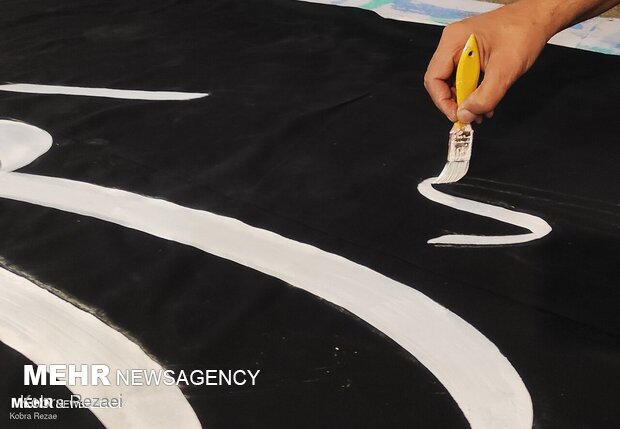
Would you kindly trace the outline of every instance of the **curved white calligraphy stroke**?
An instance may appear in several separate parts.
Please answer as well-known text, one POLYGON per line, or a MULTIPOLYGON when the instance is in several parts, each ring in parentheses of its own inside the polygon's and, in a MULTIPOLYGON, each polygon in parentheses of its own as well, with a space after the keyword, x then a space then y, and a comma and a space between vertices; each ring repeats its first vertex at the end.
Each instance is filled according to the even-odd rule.
POLYGON ((115 370, 141 369, 158 371, 162 368, 133 342, 92 315, 80 309, 24 278, 0 267, 0 340, 37 364, 104 364, 110 367, 110 386, 98 386, 84 385, 68 386, 71 391, 85 398, 90 397, 104 398, 121 397, 123 401, 123 408, 89 408, 106 427, 111 429, 138 428, 201 428, 200 423, 189 403, 176 385, 168 386, 164 385, 136 386, 115 385, 115 370))
POLYGON ((9 120, 0 120, 0 170, 7 171, 13 171, 29 164, 37 158, 48 151, 51 147, 53 139, 49 133, 37 127, 21 122, 9 120))
MULTIPOLYGON (((129 369, 160 370, 160 366, 135 344, 124 336, 95 317, 10 271, 0 268, 0 340, 36 363, 43 364, 56 363, 70 364, 105 364, 110 368, 112 381, 116 370, 124 371, 129 369)), ((90 408, 96 417, 108 428, 167 428, 174 427, 201 428, 200 424, 193 410, 177 386, 162 386, 69 386, 71 391, 84 397, 123 397, 124 405, 121 409, 90 408)), ((28 164, 49 150, 52 144, 52 137, 47 132, 29 124, 7 120, 0 120, 0 171, 11 171, 28 164)))
POLYGON ((542 238, 552 231, 551 225, 539 217, 524 213, 514 211, 484 203, 474 201, 449 195, 434 189, 432 185, 437 178, 430 178, 425 180, 418 185, 418 191, 425 197, 435 202, 463 211, 493 219, 527 229, 529 233, 512 235, 494 236, 464 235, 454 234, 441 236, 428 241, 429 244, 472 245, 504 245, 522 243, 542 238))
POLYGON ((175 100, 182 101, 202 98, 211 94, 207 93, 199 93, 160 91, 131 90, 100 88, 48 85, 15 83, 0 85, 0 91, 24 93, 65 95, 98 97, 122 99, 147 100, 154 101, 171 101, 175 100))
POLYGON ((188 245, 275 277, 346 309, 381 331, 413 355, 441 382, 457 403, 473 429, 531 429, 533 418, 531 398, 519 375, 494 344, 464 320, 416 290, 342 257, 249 225, 235 219, 177 205, 166 201, 77 181, 11 172, 0 172, 0 197, 34 204, 92 217, 144 232, 154 236, 188 245))

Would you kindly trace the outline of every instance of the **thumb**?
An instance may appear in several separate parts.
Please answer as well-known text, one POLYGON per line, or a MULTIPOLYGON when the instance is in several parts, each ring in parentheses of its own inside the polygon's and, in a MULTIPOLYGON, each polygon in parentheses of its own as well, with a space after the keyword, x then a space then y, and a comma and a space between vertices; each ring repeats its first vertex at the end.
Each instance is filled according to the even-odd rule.
POLYGON ((485 73, 485 77, 480 85, 459 107, 457 113, 458 120, 463 123, 470 123, 477 117, 481 115, 485 115, 493 111, 517 78, 509 74, 501 71, 500 66, 490 64, 485 73))

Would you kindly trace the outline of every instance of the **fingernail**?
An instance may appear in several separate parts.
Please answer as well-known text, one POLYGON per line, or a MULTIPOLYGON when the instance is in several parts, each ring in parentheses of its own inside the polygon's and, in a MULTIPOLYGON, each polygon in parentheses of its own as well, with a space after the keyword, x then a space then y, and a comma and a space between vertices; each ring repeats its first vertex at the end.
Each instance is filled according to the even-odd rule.
POLYGON ((460 122, 465 123, 470 123, 475 120, 476 117, 477 116, 468 110, 463 108, 459 108, 457 112, 457 117, 460 122))

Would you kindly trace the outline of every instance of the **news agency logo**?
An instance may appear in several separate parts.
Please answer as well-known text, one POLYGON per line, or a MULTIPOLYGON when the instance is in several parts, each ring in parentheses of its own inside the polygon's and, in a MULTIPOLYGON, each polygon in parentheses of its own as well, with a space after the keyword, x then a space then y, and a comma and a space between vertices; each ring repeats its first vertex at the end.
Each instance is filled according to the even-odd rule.
POLYGON ((111 386, 113 381, 115 386, 157 386, 162 385, 171 386, 188 385, 199 386, 243 386, 248 385, 255 386, 260 370, 239 369, 235 370, 199 369, 189 371, 182 370, 176 371, 162 368, 111 370, 107 365, 99 364, 85 364, 79 365, 52 364, 48 365, 24 365, 24 385, 107 386, 111 386))
POLYGON ((54 398, 41 396, 37 398, 34 398, 29 395, 27 396, 22 395, 16 398, 15 397, 11 398, 11 409, 28 409, 35 408, 39 409, 44 408, 54 408, 54 398))
POLYGON ((42 395, 37 397, 28 396, 11 397, 11 410, 21 410, 9 412, 9 420, 58 420, 58 414, 53 410, 62 409, 73 409, 82 408, 95 409, 99 408, 114 409, 123 407, 123 400, 122 396, 110 398, 84 398, 80 395, 72 394, 69 399, 47 397, 42 395), (38 410, 46 410, 44 412, 38 410))
POLYGON ((58 415, 54 410, 63 409, 76 409, 80 408, 97 409, 118 409, 123 407, 124 403, 122 394, 117 397, 95 397, 85 398, 80 395, 72 394, 68 399, 47 397, 42 395, 38 397, 32 397, 31 395, 15 397, 11 397, 11 412, 9 412, 9 420, 58 420, 58 415))
POLYGON ((76 394, 72 394, 69 399, 55 398, 41 396, 37 397, 26 396, 22 395, 18 397, 11 398, 11 409, 49 409, 47 408, 60 409, 87 408, 123 408, 123 399, 122 394, 117 397, 107 398, 96 397, 88 398, 84 398, 80 395, 76 394))
MULTIPOLYGON (((110 397, 83 397, 78 394, 72 394, 68 399, 43 396, 22 395, 11 398, 11 410, 9 420, 58 420, 58 414, 54 411, 60 409, 86 408, 91 409, 103 408, 108 409, 123 408, 124 398, 117 388, 121 386, 157 386, 161 385, 172 386, 184 385, 207 386, 233 386, 256 385, 256 379, 261 370, 226 370, 204 369, 188 371, 176 371, 159 368, 153 369, 128 369, 111 371, 109 367, 103 364, 61 365, 49 364, 51 365, 24 365, 23 380, 24 386, 50 385, 81 386, 111 386, 118 396, 110 397)), ((99 392, 111 392, 104 387, 99 392)))
POLYGON ((87 385, 92 386, 102 385, 109 386, 111 385, 109 378, 110 370, 107 365, 98 364, 88 365, 84 364, 80 366, 72 364, 67 365, 55 364, 49 365, 24 365, 24 385, 56 385, 75 386, 79 384, 83 386, 87 385))

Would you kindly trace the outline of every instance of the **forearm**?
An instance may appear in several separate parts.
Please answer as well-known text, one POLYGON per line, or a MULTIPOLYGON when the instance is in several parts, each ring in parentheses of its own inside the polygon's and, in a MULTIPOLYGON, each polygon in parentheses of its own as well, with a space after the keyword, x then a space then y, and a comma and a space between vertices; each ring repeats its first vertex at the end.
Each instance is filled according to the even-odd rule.
POLYGON ((451 24, 445 28, 441 40, 425 74, 425 85, 435 104, 453 122, 457 120, 463 123, 482 120, 483 115, 490 117, 498 104, 512 84, 531 67, 550 38, 563 29, 573 24, 597 15, 619 3, 620 0, 518 0, 503 7, 451 24), (479 47, 481 69, 484 73, 484 78, 479 87, 461 104, 457 105, 452 89, 456 61, 461 54, 465 42, 471 34, 475 34, 479 47))
POLYGON ((606 11, 616 5, 620 4, 620 0, 519 0, 505 7, 512 8, 519 12, 525 13, 542 26, 548 39, 558 32, 574 24, 596 16, 606 11))
POLYGON ((595 17, 607 11, 616 5, 620 4, 620 0, 601 0, 597 1, 593 1, 594 5, 592 6, 584 13, 569 25, 579 22, 583 21, 590 18, 595 17))

